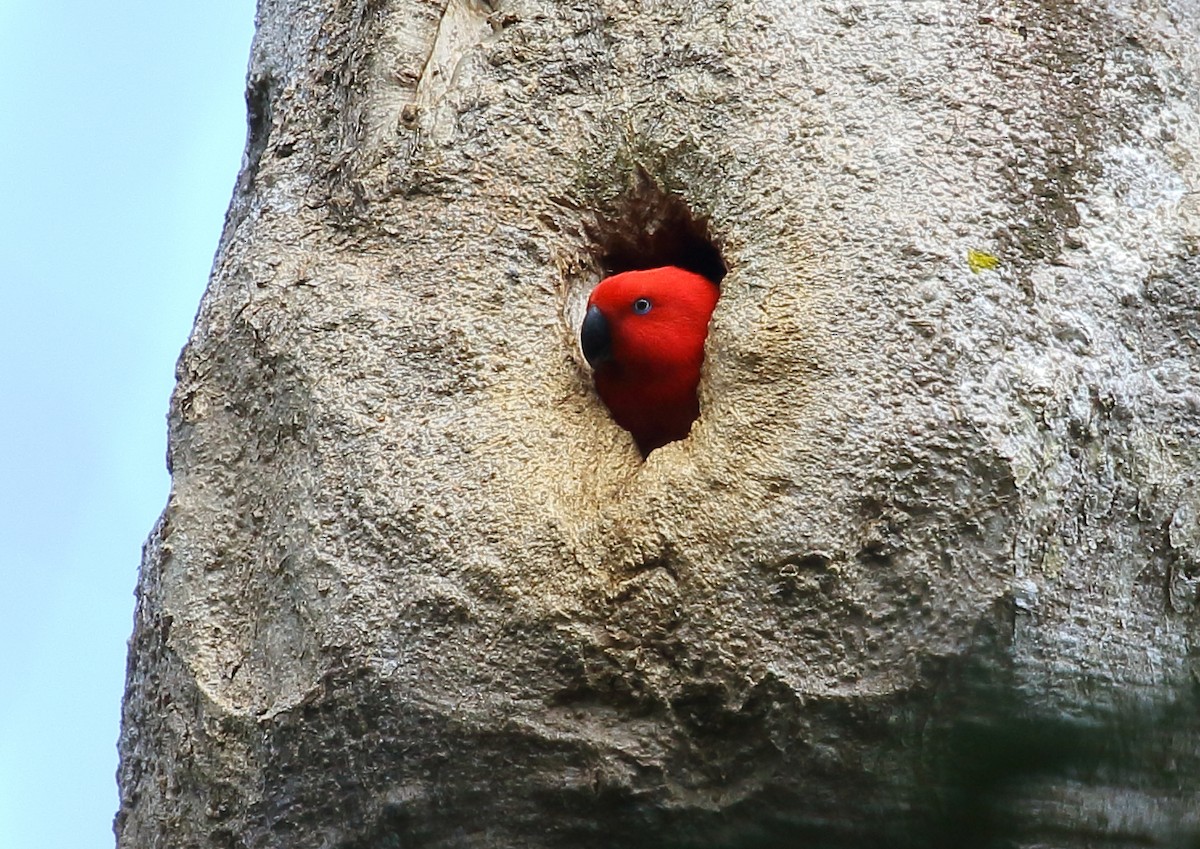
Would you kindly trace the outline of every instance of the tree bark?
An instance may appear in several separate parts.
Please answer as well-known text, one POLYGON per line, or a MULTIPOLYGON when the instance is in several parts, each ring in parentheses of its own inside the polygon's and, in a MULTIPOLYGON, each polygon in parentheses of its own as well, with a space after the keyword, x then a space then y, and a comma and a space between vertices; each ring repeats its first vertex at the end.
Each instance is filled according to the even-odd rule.
POLYGON ((249 74, 247 151, 208 289, 182 358, 170 413, 171 498, 144 551, 121 734, 119 847, 559 847, 1178 844, 1200 831, 1200 752, 1195 715, 1200 534, 1200 3, 1195 1, 661 2, 506 0, 262 0, 249 74), (588 290, 607 272, 681 263, 721 282, 701 388, 702 415, 688 438, 641 457, 595 396, 576 338, 588 290))

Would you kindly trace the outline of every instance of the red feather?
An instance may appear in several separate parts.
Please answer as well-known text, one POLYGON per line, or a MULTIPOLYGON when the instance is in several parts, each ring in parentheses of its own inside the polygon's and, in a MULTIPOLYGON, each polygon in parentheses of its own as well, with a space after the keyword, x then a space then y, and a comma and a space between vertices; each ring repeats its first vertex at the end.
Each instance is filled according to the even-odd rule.
POLYGON ((617 423, 632 433, 643 456, 669 442, 685 438, 699 413, 697 392, 709 322, 719 296, 717 285, 699 274, 671 266, 623 273, 604 279, 592 292, 588 305, 597 308, 604 318, 610 347, 594 363, 594 385, 617 423))

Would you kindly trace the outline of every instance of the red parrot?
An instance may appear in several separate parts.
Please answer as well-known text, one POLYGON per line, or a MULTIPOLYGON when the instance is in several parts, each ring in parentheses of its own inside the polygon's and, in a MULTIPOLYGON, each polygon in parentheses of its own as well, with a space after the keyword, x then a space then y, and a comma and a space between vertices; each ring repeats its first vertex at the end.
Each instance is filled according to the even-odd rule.
POLYGON ((592 369, 596 388, 615 421, 632 434, 643 456, 667 443, 686 437, 699 412, 697 391, 709 322, 719 296, 718 286, 704 276, 676 267, 667 267, 625 272, 603 279, 591 293, 581 332, 581 349, 592 369))

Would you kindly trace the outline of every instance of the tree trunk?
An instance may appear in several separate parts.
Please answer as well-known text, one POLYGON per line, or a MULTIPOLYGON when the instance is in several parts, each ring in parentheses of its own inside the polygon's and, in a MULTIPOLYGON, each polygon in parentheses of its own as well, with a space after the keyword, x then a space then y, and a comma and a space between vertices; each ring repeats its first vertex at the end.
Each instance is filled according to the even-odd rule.
POLYGON ((657 2, 512 0, 262 0, 250 72, 248 148, 209 287, 181 362, 170 414, 171 498, 144 551, 121 734, 120 847, 636 847, 1182 844, 1200 831, 1196 702, 1200 559, 1200 1, 657 2), (607 272, 679 264, 720 281, 695 428, 687 439, 642 457, 596 397, 576 339, 588 291, 607 272))

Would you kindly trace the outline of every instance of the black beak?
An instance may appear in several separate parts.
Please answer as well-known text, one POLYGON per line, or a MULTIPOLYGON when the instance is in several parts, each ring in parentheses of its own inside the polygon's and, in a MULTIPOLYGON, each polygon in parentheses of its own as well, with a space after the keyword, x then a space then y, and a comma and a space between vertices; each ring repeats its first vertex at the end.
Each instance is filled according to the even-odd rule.
POLYGON ((588 308, 581 330, 581 345, 583 354, 593 369, 603 363, 612 359, 612 341, 608 322, 604 315, 597 306, 593 305, 588 308))

